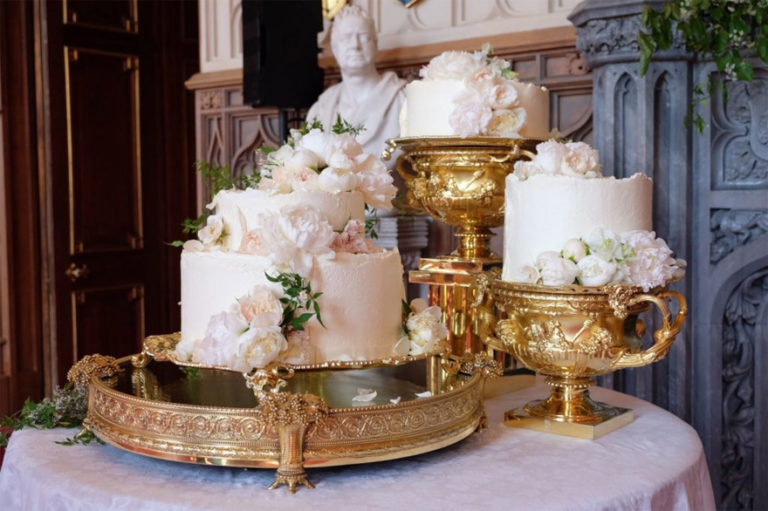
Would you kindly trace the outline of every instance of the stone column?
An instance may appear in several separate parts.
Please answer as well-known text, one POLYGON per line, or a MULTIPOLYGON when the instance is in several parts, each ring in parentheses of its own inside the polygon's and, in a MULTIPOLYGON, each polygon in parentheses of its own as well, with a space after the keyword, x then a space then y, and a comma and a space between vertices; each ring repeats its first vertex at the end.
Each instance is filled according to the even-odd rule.
POLYGON ((677 340, 667 360, 647 368, 615 374, 612 382, 616 387, 653 401, 692 423, 701 436, 708 460, 719 509, 768 509, 768 467, 764 461, 768 455, 768 349, 768 68, 754 58, 755 78, 751 83, 725 82, 713 62, 694 59, 677 39, 672 49, 657 54, 644 77, 640 77, 637 36, 643 4, 637 1, 589 0, 578 5, 569 18, 577 28, 579 46, 593 70, 595 144, 600 151, 606 173, 622 177, 641 170, 654 178, 654 227, 689 264, 686 280, 674 286, 688 298, 691 312, 685 334, 677 340), (708 123, 701 134, 683 123, 694 86, 711 80, 727 88, 728 101, 724 103, 719 93, 695 110, 708 123))
MULTIPOLYGON (((627 177, 637 172, 645 173, 654 179, 653 222, 657 234, 665 239, 679 257, 688 258, 688 235, 687 228, 690 200, 686 177, 690 172, 690 134, 684 123, 691 87, 691 56, 678 44, 651 63, 645 76, 640 76, 637 36, 641 26, 640 16, 645 2, 588 0, 578 5, 569 17, 578 33, 577 47, 585 56, 593 74, 593 98, 594 144, 599 151, 605 176, 627 177)), ((606 379, 617 388, 654 402, 689 420, 687 360, 689 353, 690 335, 687 331, 678 338, 666 360, 644 368, 621 372, 606 379)), ((690 297, 688 281, 677 289, 690 297)))

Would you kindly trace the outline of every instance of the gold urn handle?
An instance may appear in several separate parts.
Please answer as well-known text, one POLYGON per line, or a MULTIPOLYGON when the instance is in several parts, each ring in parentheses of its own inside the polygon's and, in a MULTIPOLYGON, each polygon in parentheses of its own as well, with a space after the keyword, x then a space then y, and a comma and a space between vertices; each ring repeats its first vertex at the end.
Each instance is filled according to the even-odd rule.
POLYGON ((664 290, 654 295, 648 294, 638 294, 631 299, 628 305, 635 305, 642 302, 650 302, 658 307, 662 315, 662 325, 653 333, 654 343, 650 348, 639 353, 625 353, 613 363, 612 367, 617 370, 625 368, 645 366, 662 359, 666 356, 676 336, 680 331, 685 321, 688 309, 686 300, 680 293, 670 290, 664 290), (667 298, 676 298, 679 308, 674 320, 667 304, 667 298))

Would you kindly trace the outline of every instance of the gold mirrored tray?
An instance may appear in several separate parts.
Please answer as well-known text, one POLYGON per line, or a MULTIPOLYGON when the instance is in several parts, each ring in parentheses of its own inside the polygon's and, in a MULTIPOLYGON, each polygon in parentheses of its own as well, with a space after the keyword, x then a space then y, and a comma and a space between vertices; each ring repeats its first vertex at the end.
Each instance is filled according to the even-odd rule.
POLYGON ((243 467, 278 468, 274 487, 286 484, 292 492, 301 484, 312 487, 304 468, 373 462, 400 458, 436 450, 464 439, 485 423, 482 404, 483 386, 486 377, 500 373, 497 365, 482 355, 468 355, 462 359, 434 357, 408 365, 343 371, 320 370, 296 372, 280 386, 270 389, 244 385, 243 374, 226 370, 181 367, 171 362, 159 362, 137 355, 116 360, 117 375, 103 379, 92 373, 89 386, 89 402, 86 426, 107 443, 146 456, 197 464, 243 467), (362 388, 375 391, 376 395, 371 402, 353 402, 362 388))

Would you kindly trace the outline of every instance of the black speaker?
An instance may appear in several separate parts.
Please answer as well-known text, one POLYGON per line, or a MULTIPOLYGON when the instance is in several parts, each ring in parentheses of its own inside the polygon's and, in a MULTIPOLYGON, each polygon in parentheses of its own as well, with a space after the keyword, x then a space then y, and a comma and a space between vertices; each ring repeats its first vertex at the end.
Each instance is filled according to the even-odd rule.
POLYGON ((317 35, 323 28, 321 0, 243 0, 242 6, 244 66, 244 101, 254 106, 275 106, 281 108, 304 108, 314 103, 323 89, 323 74, 317 63, 318 54, 317 35))

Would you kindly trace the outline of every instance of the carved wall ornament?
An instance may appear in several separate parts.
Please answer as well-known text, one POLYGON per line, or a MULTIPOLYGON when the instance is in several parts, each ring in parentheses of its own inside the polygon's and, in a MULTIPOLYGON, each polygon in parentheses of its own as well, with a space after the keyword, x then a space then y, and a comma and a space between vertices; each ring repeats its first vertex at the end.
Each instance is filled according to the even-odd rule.
MULTIPOLYGON (((753 82, 726 82, 728 97, 726 104, 718 94, 713 99, 712 111, 713 157, 713 184, 716 189, 768 187, 768 70, 757 68, 753 82)), ((719 75, 714 79, 719 86, 723 86, 723 77, 719 75)))
POLYGON ((754 241, 768 234, 768 210, 712 209, 710 213, 710 227, 712 234, 712 241, 710 249, 710 263, 715 264, 741 246, 754 241))
POLYGON ((768 390, 755 388, 756 344, 768 341, 757 337, 759 331, 765 332, 768 325, 768 267, 748 276, 733 292, 726 303, 723 320, 722 371, 722 453, 720 458, 722 499, 720 505, 724 509, 753 509, 755 489, 754 484, 760 482, 753 471, 755 451, 755 396, 768 390))

